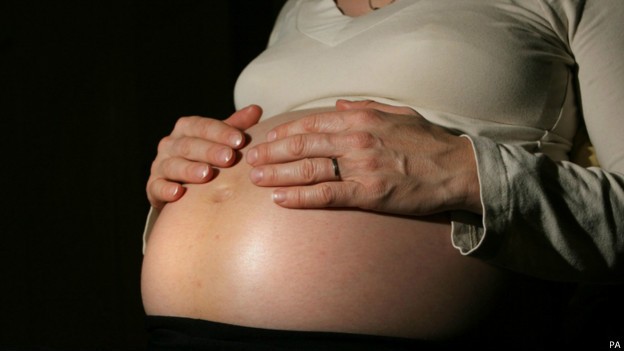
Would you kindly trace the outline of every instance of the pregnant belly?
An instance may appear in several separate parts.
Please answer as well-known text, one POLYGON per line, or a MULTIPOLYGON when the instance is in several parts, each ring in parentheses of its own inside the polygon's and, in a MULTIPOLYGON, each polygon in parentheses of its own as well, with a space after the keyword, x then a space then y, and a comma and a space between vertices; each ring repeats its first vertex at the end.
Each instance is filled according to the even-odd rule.
MULTIPOLYGON (((385 215, 355 210, 296 210, 280 208, 271 201, 271 188, 255 187, 249 180, 250 167, 242 160, 234 167, 220 170, 216 178, 207 184, 190 186, 181 200, 167 205, 162 211, 150 235, 144 257, 142 276, 143 303, 147 314, 197 318, 233 324, 276 329, 330 331, 422 338, 446 338, 462 332, 486 316, 494 298, 503 291, 504 273, 480 261, 460 255, 450 244, 450 223, 444 216, 416 218, 385 215)), ((300 117, 305 111, 273 117, 248 130, 253 143, 263 139, 267 130, 278 123, 300 117)))

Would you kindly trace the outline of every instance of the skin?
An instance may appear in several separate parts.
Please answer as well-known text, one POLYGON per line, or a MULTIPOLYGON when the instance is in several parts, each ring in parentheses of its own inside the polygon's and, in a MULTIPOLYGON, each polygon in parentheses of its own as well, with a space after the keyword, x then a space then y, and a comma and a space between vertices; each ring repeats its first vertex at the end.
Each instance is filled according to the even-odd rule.
MULTIPOLYGON (((445 215, 420 217, 394 216, 349 209, 295 210, 274 205, 272 201, 272 188, 257 186, 248 180, 253 167, 241 157, 232 167, 222 168, 208 184, 185 185, 186 191, 181 199, 164 207, 151 231, 142 266, 142 300, 147 315, 177 316, 273 329, 334 331, 434 339, 451 337, 460 334, 488 315, 493 302, 506 288, 506 273, 477 259, 459 255, 451 244, 449 218, 445 215)), ((262 142, 271 129, 293 120, 334 110, 334 108, 296 111, 272 117, 246 130, 249 142, 235 153, 246 156, 251 149, 262 142)), ((355 115, 375 113, 373 109, 355 110, 338 111, 355 115)), ((392 115, 392 118, 415 119, 415 115, 392 115)))
MULTIPOLYGON (((297 213, 280 214, 288 208, 352 207, 393 214, 422 216, 459 208, 481 212, 476 165, 470 142, 430 123, 411 108, 386 105, 372 101, 352 101, 338 100, 335 111, 315 113, 294 121, 281 124, 279 119, 260 130, 260 135, 266 133, 266 143, 257 134, 253 146, 246 131, 257 124, 263 111, 255 104, 239 110, 223 121, 195 116, 179 118, 171 134, 161 140, 147 186, 148 199, 154 208, 163 208, 167 202, 178 202, 163 211, 159 223, 174 228, 154 228, 145 257, 142 288, 147 313, 166 315, 171 314, 265 327, 311 330, 328 330, 414 337, 443 338, 480 318, 465 311, 462 302, 473 307, 489 301, 500 288, 502 275, 483 263, 459 256, 449 243, 447 218, 436 223, 435 217, 393 217, 346 210, 297 213), (271 200, 281 206, 267 211, 249 211, 243 220, 232 220, 227 214, 238 215, 244 203, 226 201, 211 207, 192 184, 213 182, 217 189, 232 177, 216 177, 214 167, 226 172, 248 171, 251 183, 239 182, 236 189, 246 194, 245 203, 261 204, 271 200), (300 320, 301 312, 309 308, 319 313, 318 296, 301 300, 310 293, 308 276, 317 274, 324 279, 312 279, 321 295, 336 298, 320 304, 329 308, 322 318, 300 320), (256 243, 270 243, 261 256, 269 260, 255 265, 256 270, 247 277, 254 246, 245 244, 250 238, 256 243), (212 235, 196 236, 207 228, 228 228, 227 237, 237 245, 229 247, 226 241, 205 243, 212 235), (361 294, 345 294, 336 290, 343 286, 345 277, 358 277, 361 294), (375 269, 363 280, 360 265, 372 261, 395 273, 375 275, 375 269), (288 303, 266 311, 256 302, 263 297, 288 303), (279 235, 279 228, 304 227, 302 235, 279 235), (213 268, 212 264, 244 267, 240 272, 213 268), (336 235, 331 244, 317 240, 333 230, 336 235), (330 156, 338 159, 341 177, 336 178, 330 156), (254 293, 246 298, 232 299, 232 291, 254 293), (290 220, 292 225, 277 226, 272 222, 276 215, 284 222, 290 220), (220 215, 185 217, 195 212, 213 213, 218 210, 220 215), (404 291, 419 298, 405 305, 404 291), (286 285, 275 271, 278 266, 289 279, 286 285), (358 317, 363 305, 368 305, 366 312, 372 319, 358 317), (257 232, 250 237, 246 225, 252 221, 257 232), (387 313, 397 304, 406 308, 400 313, 387 313), (370 239, 364 240, 358 226, 365 226, 370 239), (432 310, 438 312, 425 320, 420 313, 432 310), (310 266, 292 265, 279 264, 283 262, 307 262, 310 266), (253 302, 252 308, 241 308, 236 302, 253 302), (394 240, 386 240, 388 227, 393 229, 394 240), (215 304, 222 309, 217 316, 211 312, 215 304), (394 269, 394 264, 420 269, 394 269), (313 257, 318 251, 324 255, 320 261, 313 257), (335 228, 335 223, 343 223, 348 229, 335 228), (205 257, 219 257, 229 258, 206 261, 205 257), (454 318, 460 309, 464 318, 454 318), (258 269, 267 269, 266 275, 259 274, 258 269), (246 167, 227 170, 236 164, 246 167), (242 223, 238 232, 233 223, 242 223), (378 296, 372 306, 370 296, 378 296), (201 221, 216 221, 204 226, 201 221), (175 233, 175 241, 166 235, 175 233), (213 280, 213 274, 225 274, 213 280), (469 275, 471 284, 463 284, 469 275), (446 292, 432 295, 431 291, 446 292)), ((360 16, 372 11, 366 1, 340 0, 339 5, 346 16, 360 16)), ((479 313, 488 308, 473 308, 479 313)))
MULTIPOLYGON (((273 202, 288 208, 354 207, 395 214, 424 215, 459 209, 481 214, 482 210, 476 161, 470 142, 428 122, 412 108, 391 106, 371 101, 351 101, 339 100, 336 104, 337 111, 312 116, 276 127, 267 134, 268 142, 252 148, 247 155, 247 162, 254 167, 250 174, 251 181, 258 186, 281 187, 273 192, 273 202), (342 179, 335 179, 331 157, 337 157, 342 179)), ((179 118, 171 134, 161 140, 147 185, 147 195, 152 206, 159 209, 166 203, 176 201, 185 193, 181 183, 198 184, 209 182, 214 175, 213 167, 227 168, 235 164, 235 153, 247 144, 245 130, 258 123, 263 111, 258 105, 251 105, 236 112, 224 121, 196 116, 179 118)), ((345 15, 353 17, 363 16, 372 11, 367 1, 336 0, 336 5, 345 15)), ((377 7, 389 6, 393 1, 375 1, 377 7)))
MULTIPOLYGON (((357 17, 365 15, 373 10, 369 5, 368 0, 363 1, 359 0, 335 0, 336 5, 341 11, 344 14, 351 17, 357 17)), ((392 0, 372 0, 371 5, 377 8, 380 8, 388 5, 392 3, 392 0)))
MULTIPOLYGON (((264 187, 280 187, 272 192, 274 203, 287 208, 353 207, 393 214, 424 215, 459 209, 480 213, 482 208, 480 199, 476 163, 469 140, 453 135, 446 130, 430 123, 411 108, 391 106, 372 101, 351 101, 339 100, 336 104, 337 111, 310 115, 304 118, 277 126, 267 133, 267 142, 255 146, 247 152, 246 160, 252 167, 250 178, 254 184, 264 187), (342 179, 335 179, 331 157, 337 157, 342 179)), ((200 184, 209 181, 213 174, 211 166, 226 168, 234 164, 236 151, 246 144, 244 130, 257 123, 262 113, 258 106, 253 105, 235 113, 223 122, 213 119, 194 117, 181 118, 170 135, 160 142, 158 155, 152 164, 152 172, 147 187, 148 197, 153 207, 160 208, 167 202, 175 201, 181 197, 184 191, 180 183, 200 184), (220 159, 222 153, 232 156, 220 159)))
POLYGON ((223 121, 215 119, 196 116, 182 117, 178 120, 171 134, 163 138, 159 143, 157 156, 151 165, 151 173, 146 186, 147 197, 152 207, 160 209, 167 203, 179 200, 184 193, 185 189, 180 183, 197 184, 205 183, 211 180, 214 175, 212 166, 226 168, 234 164, 236 151, 245 146, 248 141, 244 133, 245 130, 258 123, 263 111, 258 105, 251 105, 236 112, 223 121))
POLYGON ((477 170, 470 142, 428 122, 412 108, 391 106, 371 101, 354 102, 338 101, 336 106, 339 111, 312 115, 278 126, 267 133, 267 142, 250 149, 246 161, 254 167, 251 173, 251 181, 259 186, 282 187, 272 192, 275 203, 290 208, 353 207, 395 214, 424 215, 456 209, 480 212, 480 207, 477 170), (336 157, 340 166, 341 179, 335 177, 330 157, 336 157))

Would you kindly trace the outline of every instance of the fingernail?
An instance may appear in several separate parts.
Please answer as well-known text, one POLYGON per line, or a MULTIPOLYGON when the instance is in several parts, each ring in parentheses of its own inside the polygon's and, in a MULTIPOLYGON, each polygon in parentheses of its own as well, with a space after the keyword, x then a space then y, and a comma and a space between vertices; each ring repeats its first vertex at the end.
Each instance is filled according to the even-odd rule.
POLYGON ((277 136, 277 133, 275 131, 271 131, 267 133, 267 141, 272 141, 276 140, 277 136))
POLYGON ((283 191, 277 190, 275 191, 274 191, 272 196, 275 203, 281 203, 285 201, 286 199, 286 193, 283 191))
POLYGON ((253 164, 257 161, 258 157, 258 152, 256 148, 249 150, 247 154, 247 159, 248 163, 253 164))
POLYGON ((243 140, 242 136, 240 134, 236 133, 235 133, 231 135, 230 134, 229 140, 230 144, 234 147, 238 147, 242 144, 243 140))
POLYGON ((175 187, 172 187, 169 191, 171 197, 173 198, 177 197, 176 196, 179 192, 179 187, 177 186, 173 186, 175 187))
MULTIPOLYGON (((205 179, 208 176, 209 168, 208 166, 201 166, 197 168, 196 168, 195 172, 197 176, 201 179, 205 179)), ((178 188, 176 186, 176 193, 178 188)))
POLYGON ((255 169, 257 168, 253 169, 252 170, 250 176, 252 181, 255 183, 256 183, 260 182, 263 178, 263 171, 260 169, 255 169))
POLYGON ((233 155, 233 151, 231 149, 227 148, 223 148, 218 152, 218 156, 219 160, 223 162, 223 163, 227 163, 231 160, 233 155))

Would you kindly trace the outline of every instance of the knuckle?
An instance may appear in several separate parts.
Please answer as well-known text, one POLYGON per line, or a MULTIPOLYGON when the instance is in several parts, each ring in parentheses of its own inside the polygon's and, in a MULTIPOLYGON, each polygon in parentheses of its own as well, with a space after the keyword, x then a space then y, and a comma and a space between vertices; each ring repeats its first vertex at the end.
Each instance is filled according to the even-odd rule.
POLYGON ((304 180, 304 182, 309 183, 311 183, 315 181, 317 173, 317 168, 314 162, 310 159, 304 159, 301 165, 300 170, 300 175, 304 180))
POLYGON ((180 117, 176 122, 174 129, 178 134, 183 135, 190 135, 188 134, 197 135, 206 139, 210 138, 211 131, 214 127, 215 120, 210 118, 195 116, 188 116, 184 117, 180 117), (192 133, 189 131, 193 131, 192 133))
POLYGON ((355 119, 357 123, 368 124, 375 123, 379 121, 379 118, 378 111, 372 108, 363 108, 365 109, 358 110, 356 114, 355 115, 355 119))
POLYGON ((318 187, 316 196, 318 201, 321 206, 329 206, 333 204, 335 199, 335 195, 333 189, 329 184, 323 183, 318 185, 318 187))
POLYGON ((169 183, 165 183, 160 186, 158 190, 159 196, 159 200, 165 200, 165 201, 173 199, 172 194, 173 192, 169 183))
POLYGON ((152 190, 154 183, 154 179, 153 181, 151 175, 150 178, 147 183, 145 189, 146 192, 149 200, 151 201, 152 199, 152 190))
POLYGON ((303 129, 308 132, 315 131, 318 129, 319 125, 320 122, 318 117, 314 116, 310 116, 308 117, 301 120, 301 121, 303 129))
POLYGON ((379 104, 376 101, 367 99, 367 100, 362 101, 362 105, 366 108, 372 108, 377 104, 379 104))
POLYGON ((294 135, 289 141, 287 145, 288 151, 291 155, 296 156, 300 156, 304 155, 306 147, 305 139, 303 135, 294 135))
POLYGON ((398 109, 400 109, 400 113, 413 116, 419 115, 417 111, 410 107, 406 106, 402 106, 398 109))
POLYGON ((178 155, 184 158, 190 158, 193 152, 193 146, 192 139, 188 138, 180 138, 176 143, 176 148, 178 155))
POLYGON ((221 147, 213 145, 199 145, 199 144, 195 146, 195 150, 194 154, 195 158, 192 161, 215 164, 219 163, 218 157, 220 151, 223 150, 221 147))
POLYGON ((195 168, 193 163, 188 163, 184 168, 184 173, 183 173, 186 179, 193 179, 197 177, 196 173, 195 172, 195 168))
POLYGON ((150 172, 152 175, 153 176, 159 171, 160 165, 163 163, 157 158, 153 161, 152 162, 150 168, 150 172))
POLYGON ((164 136, 159 142, 157 147, 157 151, 160 153, 162 153, 166 151, 169 147, 172 141, 172 137, 170 136, 164 136))
POLYGON ((358 168, 366 172, 371 172, 381 168, 382 163, 378 158, 370 156, 367 156, 362 158, 362 159, 358 161, 358 168))
POLYGON ((168 164, 170 163, 170 159, 166 159, 158 160, 158 159, 153 162, 152 165, 152 175, 156 177, 160 177, 164 175, 165 170, 168 169, 168 164))
POLYGON ((177 119, 174 126, 174 130, 184 130, 189 127, 190 124, 192 124, 194 117, 185 116, 177 119))
POLYGON ((210 139, 212 130, 215 126, 213 124, 213 120, 206 118, 198 118, 193 127, 196 129, 197 136, 198 135, 205 139, 210 139))
POLYGON ((170 178, 175 176, 175 173, 176 169, 174 160, 169 158, 169 159, 162 160, 160 163, 158 171, 159 175, 166 178, 170 178))
POLYGON ((263 162, 269 162, 272 160, 272 156, 271 151, 266 145, 257 145, 255 148, 257 155, 258 161, 263 162))
POLYGON ((147 187, 146 188, 147 195, 149 200, 154 202, 162 200, 166 198, 166 194, 162 186, 160 183, 162 182, 157 179, 148 183, 147 187))
POLYGON ((278 180, 278 174, 275 168, 273 167, 264 167, 263 169, 262 167, 263 173, 263 177, 262 182, 267 183, 272 183, 278 180))
POLYGON ((372 133, 365 131, 358 131, 350 133, 347 137, 348 139, 348 144, 355 148, 361 148, 359 149, 369 148, 375 145, 376 141, 375 137, 372 133))

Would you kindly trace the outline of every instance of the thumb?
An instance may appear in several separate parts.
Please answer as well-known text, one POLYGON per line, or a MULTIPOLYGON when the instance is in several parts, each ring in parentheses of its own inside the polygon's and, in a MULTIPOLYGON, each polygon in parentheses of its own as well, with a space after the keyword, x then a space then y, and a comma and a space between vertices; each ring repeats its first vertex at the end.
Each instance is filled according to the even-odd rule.
POLYGON ((378 102, 370 100, 353 101, 349 100, 340 99, 336 101, 336 108, 338 111, 342 111, 358 109, 373 109, 388 113, 410 115, 419 115, 414 109, 406 106, 396 106, 378 102))
POLYGON ((224 120, 224 123, 243 131, 258 123, 263 112, 261 107, 257 105, 250 105, 233 113, 231 116, 224 120))

